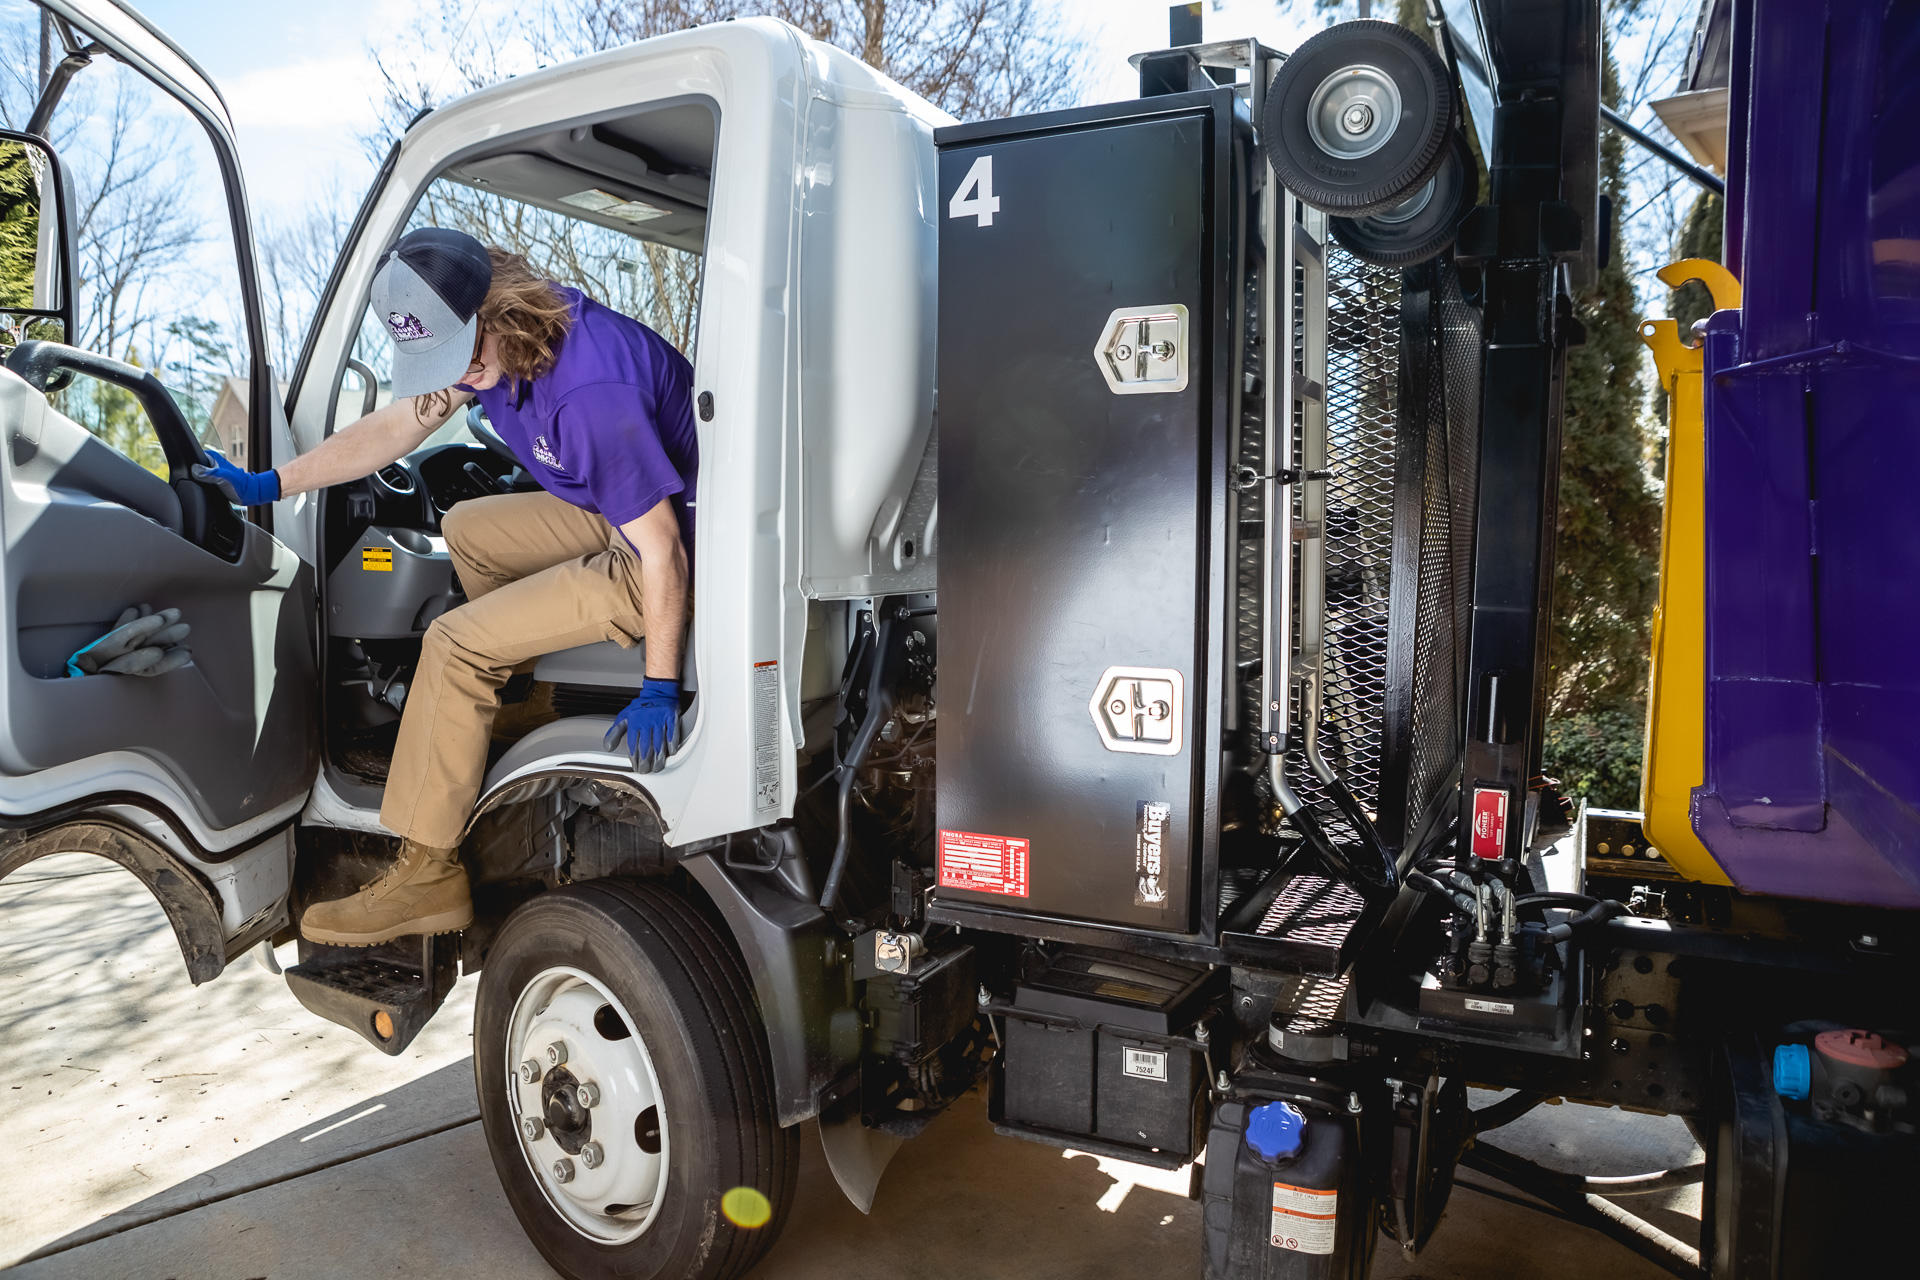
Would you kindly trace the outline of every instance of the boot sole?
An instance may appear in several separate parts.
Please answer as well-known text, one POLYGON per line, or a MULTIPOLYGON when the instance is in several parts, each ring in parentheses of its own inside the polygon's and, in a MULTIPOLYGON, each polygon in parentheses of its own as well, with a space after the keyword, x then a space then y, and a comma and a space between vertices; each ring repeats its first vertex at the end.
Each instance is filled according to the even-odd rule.
POLYGON ((473 922, 472 910, 448 911, 405 922, 387 930, 370 933, 348 933, 317 928, 309 930, 303 923, 300 932, 306 940, 317 944, 348 947, 370 947, 405 937, 422 936, 437 936, 462 931, 473 922))

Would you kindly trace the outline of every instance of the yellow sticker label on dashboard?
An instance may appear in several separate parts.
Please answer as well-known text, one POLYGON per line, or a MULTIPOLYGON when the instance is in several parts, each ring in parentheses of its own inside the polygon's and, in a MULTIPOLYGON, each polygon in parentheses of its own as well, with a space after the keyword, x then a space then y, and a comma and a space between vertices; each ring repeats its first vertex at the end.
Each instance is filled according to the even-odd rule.
POLYGON ((391 548, 375 547, 365 547, 362 551, 362 570, 367 571, 384 571, 391 572, 393 568, 393 552, 391 548))

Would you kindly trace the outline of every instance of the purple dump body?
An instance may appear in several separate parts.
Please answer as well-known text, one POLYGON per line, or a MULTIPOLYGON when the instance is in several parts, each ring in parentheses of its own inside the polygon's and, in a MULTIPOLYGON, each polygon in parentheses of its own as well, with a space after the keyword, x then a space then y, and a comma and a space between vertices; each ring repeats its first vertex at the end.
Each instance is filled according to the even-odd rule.
POLYGON ((1920 423, 1920 0, 1734 0, 1727 259, 1743 283, 1743 309, 1710 320, 1706 353, 1706 704, 1704 784, 1693 793, 1693 827, 1739 887, 1750 892, 1873 906, 1920 907, 1920 423))

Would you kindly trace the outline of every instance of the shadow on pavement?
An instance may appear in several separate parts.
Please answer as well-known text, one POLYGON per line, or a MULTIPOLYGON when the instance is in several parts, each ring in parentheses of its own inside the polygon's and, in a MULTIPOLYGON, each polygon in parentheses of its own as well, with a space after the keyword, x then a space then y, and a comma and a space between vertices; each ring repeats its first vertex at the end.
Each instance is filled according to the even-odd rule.
POLYGON ((73 1231, 27 1256, 27 1261, 44 1258, 178 1214, 209 1206, 291 1180, 331 1170, 342 1164, 477 1121, 471 1060, 455 1063, 374 1098, 359 1101, 308 1125, 73 1231))

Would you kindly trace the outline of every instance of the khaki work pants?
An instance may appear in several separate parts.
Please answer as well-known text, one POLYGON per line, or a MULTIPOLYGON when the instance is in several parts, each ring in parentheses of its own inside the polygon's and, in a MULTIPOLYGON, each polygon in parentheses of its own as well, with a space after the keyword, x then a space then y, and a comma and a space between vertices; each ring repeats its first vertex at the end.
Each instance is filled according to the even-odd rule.
POLYGON ((442 530, 469 603, 443 614, 427 629, 418 668, 406 702, 381 811, 381 823, 398 835, 435 848, 458 845, 482 781, 499 692, 516 669, 545 654, 607 639, 630 648, 643 634, 640 561, 626 539, 604 518, 542 492, 488 496, 460 502, 443 517, 442 530))

